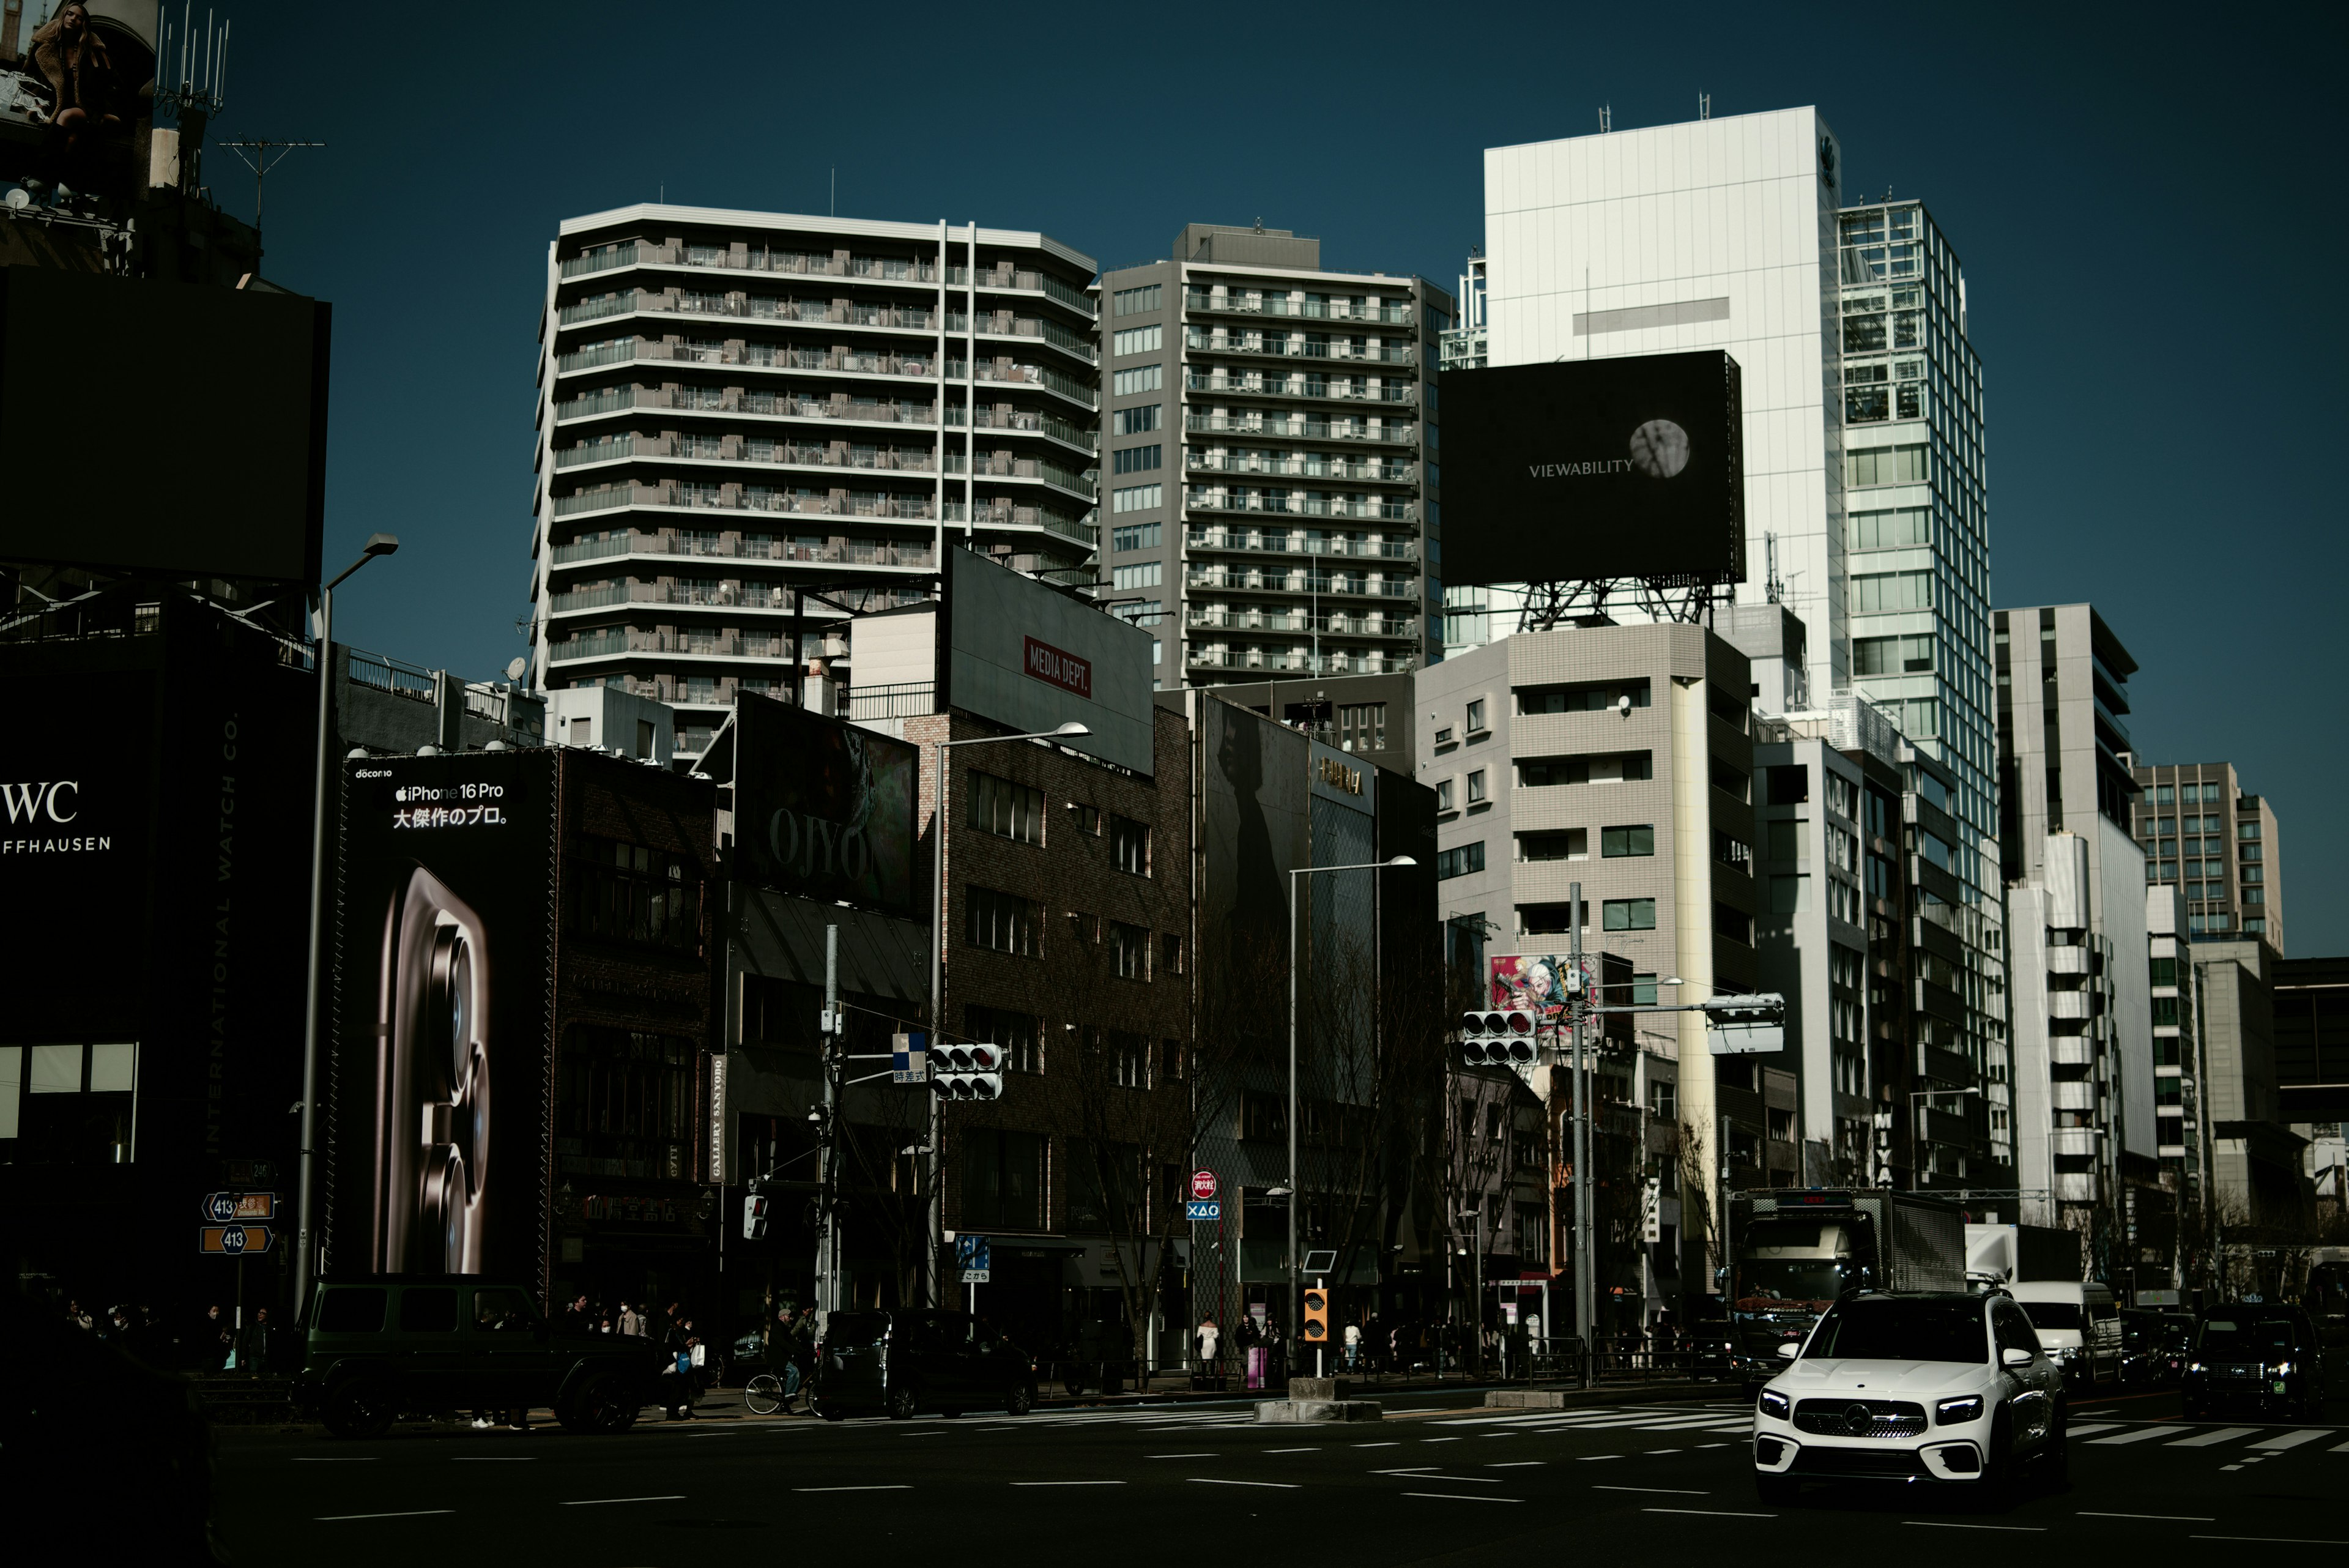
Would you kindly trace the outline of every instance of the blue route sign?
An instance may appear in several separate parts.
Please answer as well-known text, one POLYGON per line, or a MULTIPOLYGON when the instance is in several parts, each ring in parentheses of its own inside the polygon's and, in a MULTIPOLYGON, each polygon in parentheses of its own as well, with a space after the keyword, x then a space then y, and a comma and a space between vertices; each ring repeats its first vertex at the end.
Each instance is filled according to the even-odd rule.
POLYGON ((1186 1219, 1194 1222, 1216 1220, 1220 1219, 1220 1201, 1188 1200, 1186 1204, 1186 1219))

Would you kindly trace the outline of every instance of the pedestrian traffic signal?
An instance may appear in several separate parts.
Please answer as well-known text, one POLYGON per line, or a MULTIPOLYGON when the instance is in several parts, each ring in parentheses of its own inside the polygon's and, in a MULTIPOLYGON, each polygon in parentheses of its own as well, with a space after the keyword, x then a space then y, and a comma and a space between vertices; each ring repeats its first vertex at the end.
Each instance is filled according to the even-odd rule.
POLYGON ((744 1199, 743 1236, 751 1241, 762 1239, 766 1233, 770 1199, 764 1196, 751 1195, 744 1199))
POLYGON ((1000 1050, 992 1044, 934 1044, 928 1054, 928 1069, 933 1090, 941 1100, 988 1102, 1000 1098, 1003 1089, 1000 1050))
POLYGON ((1462 1056, 1466 1064, 1529 1066, 1537 1059, 1538 1050, 1535 1015, 1525 1010, 1471 1011, 1462 1016, 1462 1056))
POLYGON ((1301 1338, 1305 1344, 1317 1345, 1330 1344, 1330 1301, 1327 1292, 1317 1287, 1308 1289, 1303 1293, 1304 1313, 1301 1338))

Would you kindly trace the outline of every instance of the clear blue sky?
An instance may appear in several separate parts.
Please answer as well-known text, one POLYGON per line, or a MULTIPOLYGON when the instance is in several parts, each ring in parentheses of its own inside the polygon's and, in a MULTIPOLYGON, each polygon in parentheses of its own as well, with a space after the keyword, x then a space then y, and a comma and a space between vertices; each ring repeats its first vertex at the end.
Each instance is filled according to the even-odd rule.
MULTIPOLYGON (((337 607, 350 641, 481 679, 521 650, 530 533, 535 335, 546 246, 560 218, 654 197, 715 206, 823 212, 833 167, 845 215, 1039 228, 1112 265, 1162 254, 1183 223, 1256 221, 1321 237, 1330 265, 1453 278, 1481 230, 1481 149, 1595 130, 1601 102, 1624 129, 1693 118, 1699 90, 1720 115, 1816 103, 1842 137, 1850 190, 1923 195, 1966 265, 1973 337, 1987 366, 1995 603, 2094 601, 2139 659, 2132 731, 2151 759, 2233 762, 2282 817, 2286 940, 2295 955, 2349 951, 2349 839, 2323 802, 2347 763, 2339 686, 2344 339, 2337 75, 2344 33, 2340 8, 1944 7, 1930 16, 1772 4, 1615 14, 1552 5, 1154 7, 1128 26, 1103 7, 842 6, 523 5, 427 9, 237 4, 229 106, 217 134, 321 139, 271 178, 267 273, 336 306, 327 556, 337 567, 372 529, 398 532, 403 551, 357 577, 337 607)), ((207 172, 227 205, 250 213, 252 178, 217 150, 207 172)))

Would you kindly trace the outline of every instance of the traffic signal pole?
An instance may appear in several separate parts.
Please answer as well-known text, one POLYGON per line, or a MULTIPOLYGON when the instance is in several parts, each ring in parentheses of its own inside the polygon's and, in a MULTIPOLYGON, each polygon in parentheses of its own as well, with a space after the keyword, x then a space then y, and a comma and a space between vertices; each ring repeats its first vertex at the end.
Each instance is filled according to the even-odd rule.
POLYGON ((1570 1040, 1573 1107, 1574 1280, 1578 1384, 1587 1388, 1591 1382, 1595 1275, 1592 1269, 1591 1241, 1592 1213, 1587 1084, 1583 1046, 1582 1014, 1588 999, 1583 965, 1581 884, 1577 880, 1569 888, 1570 969, 1572 989, 1568 1013, 1570 1040))

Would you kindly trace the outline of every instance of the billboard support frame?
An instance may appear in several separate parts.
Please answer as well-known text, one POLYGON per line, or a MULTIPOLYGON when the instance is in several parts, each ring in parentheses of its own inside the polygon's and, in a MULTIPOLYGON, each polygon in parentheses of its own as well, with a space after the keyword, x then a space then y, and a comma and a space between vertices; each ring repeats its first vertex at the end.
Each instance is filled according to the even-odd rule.
POLYGON ((1610 596, 1624 595, 1632 598, 1642 615, 1657 622, 1710 625, 1715 606, 1731 598, 1734 585, 1725 580, 1632 577, 1629 578, 1560 579, 1526 582, 1516 629, 1520 632, 1547 631, 1586 617, 1604 617, 1610 596))

